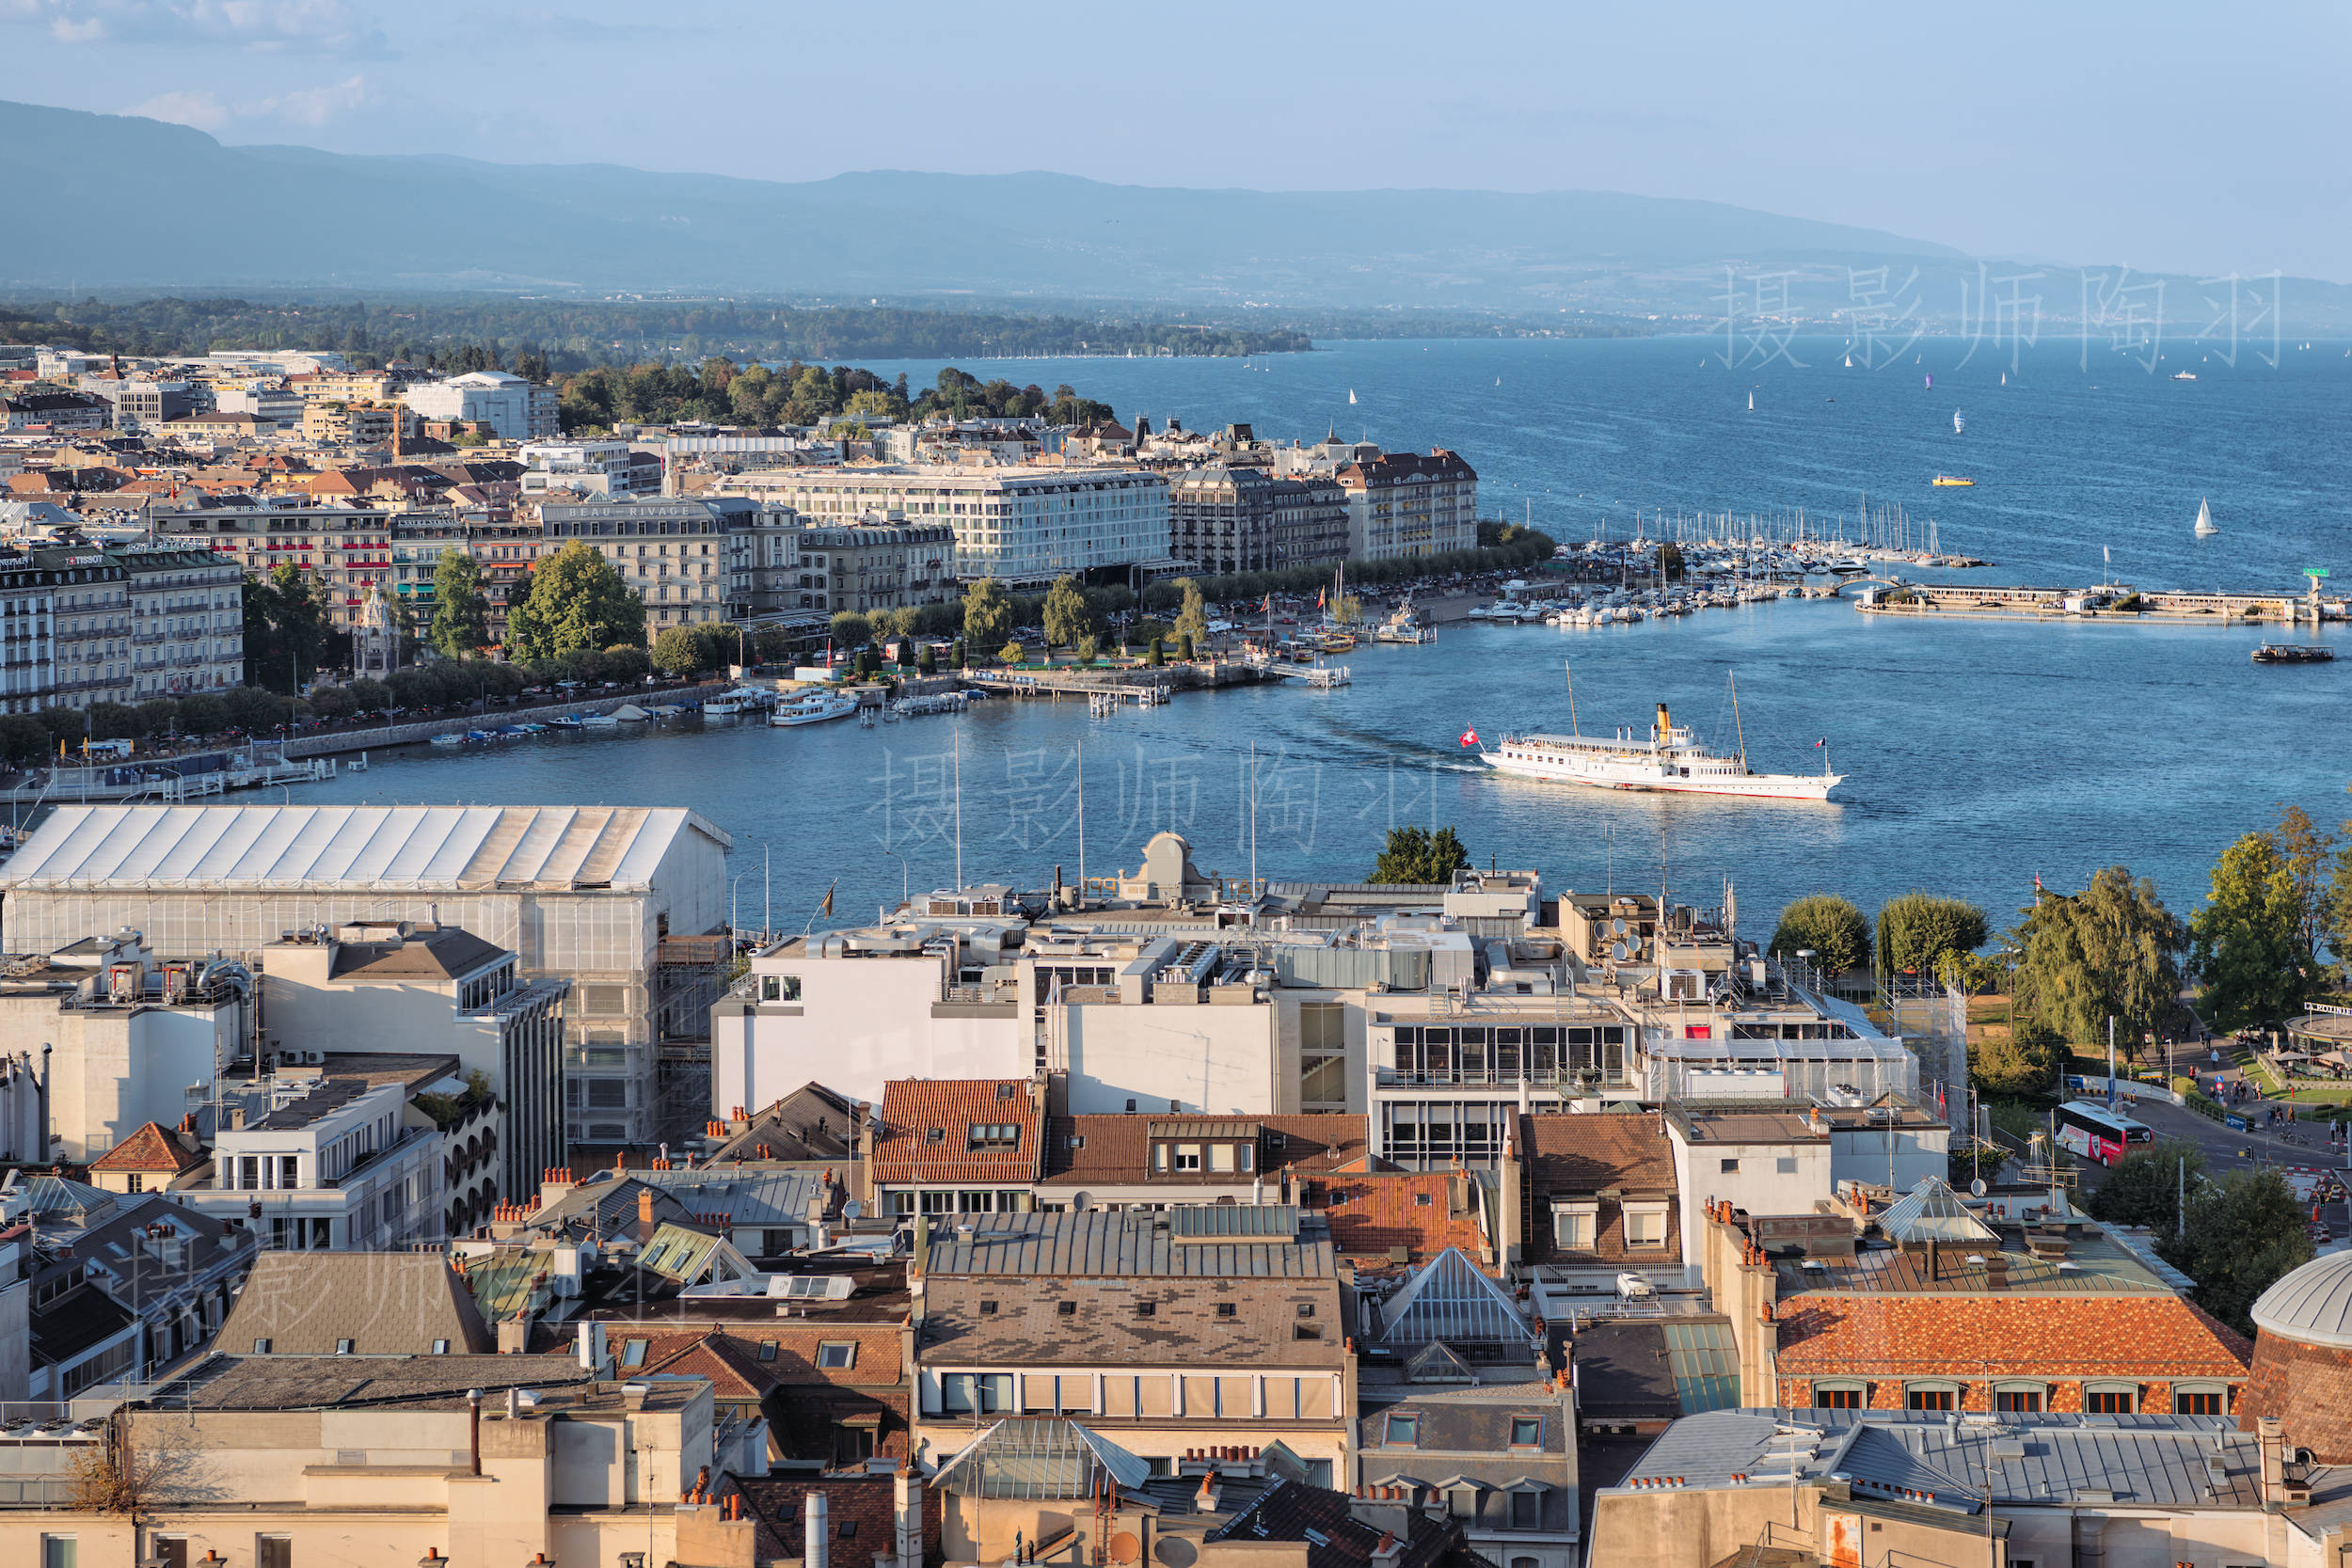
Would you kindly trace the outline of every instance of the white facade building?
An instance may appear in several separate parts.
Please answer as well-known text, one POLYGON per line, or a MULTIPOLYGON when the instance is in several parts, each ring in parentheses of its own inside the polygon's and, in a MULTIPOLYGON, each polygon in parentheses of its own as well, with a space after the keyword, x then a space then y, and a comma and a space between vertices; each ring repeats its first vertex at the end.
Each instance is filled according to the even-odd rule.
POLYGON ((240 1127, 222 1129, 215 1138, 213 1184, 181 1191, 180 1200, 220 1216, 245 1215, 265 1247, 275 1250, 390 1250, 442 1239, 441 1177, 444 1156, 437 1130, 408 1109, 406 1090, 396 1083, 372 1085, 358 1079, 328 1078, 272 1085, 275 1103, 268 1113, 240 1127))
POLYGON ((956 531, 955 574, 965 580, 988 577, 1010 582, 1044 582, 1068 573, 1165 562, 1169 548, 1169 513, 1168 482, 1156 472, 1112 467, 1053 467, 908 466, 793 469, 739 476, 723 483, 724 492, 768 498, 796 508, 810 526, 854 520, 875 511, 902 514, 908 521, 946 521, 956 531))
POLYGON ((559 435, 558 396, 554 388, 533 384, 503 372, 472 372, 439 382, 410 387, 401 394, 401 400, 421 419, 485 424, 498 439, 519 441, 538 440, 559 435))
POLYGON ((519 483, 524 496, 561 496, 583 499, 615 499, 636 494, 655 495, 660 489, 660 468, 633 462, 630 443, 617 440, 535 440, 523 445, 516 453, 525 467, 519 483))

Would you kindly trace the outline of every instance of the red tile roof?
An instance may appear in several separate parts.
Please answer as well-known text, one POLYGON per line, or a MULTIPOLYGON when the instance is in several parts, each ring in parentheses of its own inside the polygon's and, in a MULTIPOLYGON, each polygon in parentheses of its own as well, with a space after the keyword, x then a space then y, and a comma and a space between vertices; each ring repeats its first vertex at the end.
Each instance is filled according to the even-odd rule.
MULTIPOLYGON (((828 1544, 828 1560, 847 1564, 895 1552, 895 1477, 881 1474, 852 1475, 844 1473, 813 1480, 791 1476, 751 1478, 726 1476, 722 1487, 742 1497, 745 1515, 755 1523, 755 1560, 804 1559, 803 1528, 806 1494, 823 1493, 833 1538, 828 1544)), ((923 1561, 941 1560, 942 1495, 923 1486, 917 1478, 914 1490, 920 1501, 923 1561)))
POLYGON ((1659 1113, 1602 1113, 1585 1115, 1529 1115, 1518 1119, 1520 1147, 1526 1164, 1522 1218, 1525 1253, 1528 1262, 1602 1264, 1673 1262, 1681 1257, 1677 1203, 1667 1203, 1665 1246, 1630 1248, 1625 1243, 1623 1199, 1598 1196, 1613 1188, 1626 1197, 1674 1197, 1678 1188, 1670 1142, 1659 1113), (1556 1247, 1552 1203, 1555 1198, 1593 1199, 1598 1203, 1593 1248, 1571 1251, 1556 1247))
POLYGON ((885 1086, 874 1160, 875 1180, 897 1184, 973 1181, 1033 1182, 1042 1172, 1043 1115, 1038 1087, 1027 1080, 896 1080, 885 1086), (1006 1124, 1016 1128, 1016 1142, 1009 1148, 974 1148, 973 1128, 1006 1124))
POLYGON ((659 1347, 652 1347, 638 1374, 664 1373, 702 1376, 711 1382, 715 1400, 756 1404, 778 1383, 768 1368, 757 1360, 756 1351, 722 1334, 713 1332, 685 1338, 684 1343, 672 1346, 668 1336, 659 1347), (653 1350, 663 1352, 657 1360, 653 1350))
POLYGON ((1344 1175, 1309 1180, 1306 1185, 1325 1217, 1336 1250, 1343 1257, 1378 1255, 1375 1260, 1385 1263, 1391 1249, 1404 1246, 1411 1263, 1423 1263, 1449 1246, 1459 1248, 1470 1260, 1481 1260, 1486 1243, 1480 1231, 1474 1207, 1454 1215, 1450 1184, 1456 1179, 1445 1172, 1401 1172, 1392 1174, 1344 1175))
POLYGON ((205 1163, 210 1156, 199 1147, 183 1143, 180 1136, 151 1120, 89 1165, 92 1172, 179 1175, 205 1163))
POLYGON ((1785 1376, 1966 1374, 1979 1377, 2008 1372, 2044 1377, 2244 1378, 2249 1370, 2251 1344, 2192 1304, 2175 1296, 2049 1295, 1859 1296, 1821 1292, 1791 1296, 1778 1305, 1779 1370, 1785 1376))
MULTIPOLYGON (((1259 1126, 1259 1168, 1269 1176, 1286 1167, 1301 1173, 1335 1169, 1362 1159, 1367 1149, 1367 1118, 1359 1115, 1327 1114, 1254 1117, 1192 1117, 1148 1114, 1096 1114, 1051 1118, 1048 1125, 1044 1184, 1057 1186, 1167 1180, 1165 1172, 1155 1178, 1148 1167, 1151 1125, 1172 1120, 1250 1121, 1259 1126), (1073 1138, 1084 1139, 1073 1148, 1073 1138)), ((1248 1181, 1248 1174, 1226 1172, 1187 1179, 1190 1184, 1248 1181)))

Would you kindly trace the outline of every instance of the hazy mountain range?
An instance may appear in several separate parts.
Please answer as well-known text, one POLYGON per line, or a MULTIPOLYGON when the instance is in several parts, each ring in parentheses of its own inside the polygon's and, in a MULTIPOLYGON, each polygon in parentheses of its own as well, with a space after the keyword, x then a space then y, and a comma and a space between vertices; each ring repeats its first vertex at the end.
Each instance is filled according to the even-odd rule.
MULTIPOLYGON (((0 201, 14 218, 0 230, 0 286, 16 291, 72 288, 611 291, 708 291, 772 296, 1042 296, 1236 307, 1438 308, 1539 314, 1723 315, 1726 274, 1792 273, 1789 309, 1820 317, 1850 303, 1851 269, 1887 267, 1896 281, 1917 272, 1921 311, 1948 317, 1976 261, 1949 247, 1883 232, 1704 202, 1589 192, 1379 191, 1289 193, 1122 186, 1044 173, 979 177, 874 171, 802 183, 648 172, 612 166, 508 166, 444 156, 349 156, 294 147, 228 147, 197 129, 149 119, 0 102, 0 201)), ((2352 291, 2313 283, 2294 301, 2342 314, 2352 291)), ((2053 307, 2072 312, 2078 292, 2071 273, 2048 290, 2053 307)))

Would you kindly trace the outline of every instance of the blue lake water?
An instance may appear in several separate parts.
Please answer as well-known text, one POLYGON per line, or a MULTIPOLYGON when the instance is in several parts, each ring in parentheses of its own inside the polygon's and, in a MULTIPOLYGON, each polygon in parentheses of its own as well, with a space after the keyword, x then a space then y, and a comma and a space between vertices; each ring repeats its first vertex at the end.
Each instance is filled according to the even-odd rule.
MULTIPOLYGON (((296 796, 324 800, 641 803, 692 806, 734 835, 744 923, 799 927, 837 879, 837 919, 954 877, 958 776, 966 877, 1033 883, 1080 863, 1077 778, 1084 752, 1086 869, 1131 866, 1151 832, 1175 826, 1217 871, 1248 869, 1254 753, 1257 866, 1264 876, 1359 879, 1391 823, 1452 823, 1479 860, 1543 867, 1555 886, 1659 886, 1712 904, 1730 877, 1752 927, 1799 894, 1829 888, 1866 905, 1915 886, 1974 898, 2004 921, 2041 878, 2061 887, 2116 861, 2153 877, 2178 910, 2193 905, 2220 847, 2290 800, 2330 823, 2347 815, 2349 648, 2335 665, 2264 669, 2247 657, 2264 634, 2243 628, 1877 621, 1836 602, 1806 600, 1591 630, 1461 626, 1428 647, 1359 649, 1349 688, 1243 689, 1093 721, 1081 704, 984 704, 963 718, 773 731, 755 725, 550 736, 463 754, 415 748, 296 796), (1566 724, 1563 665, 1572 660, 1582 726, 1645 722, 1655 701, 1730 742, 1725 674, 1736 672, 1750 753, 1759 768, 1813 769, 1822 738, 1849 800, 1829 806, 1621 796, 1497 778, 1466 758, 1458 735, 1566 724)), ((1565 538, 1629 533, 1635 513, 1794 512, 1833 529, 1862 494, 1936 520, 1942 547, 1992 559, 1988 580, 2091 581, 2111 548, 2115 577, 2145 586, 2293 590, 2307 566, 2352 577, 2345 525, 2352 488, 2352 363, 2342 342, 2220 364, 2209 345, 2169 345, 2153 374, 2095 343, 2044 341, 2032 351, 1931 338, 1879 370, 1845 370, 1839 342, 1799 340, 1774 363, 1724 370, 1721 340, 1363 343, 1256 361, 1082 359, 971 364, 976 373, 1074 387, 1119 408, 1204 428, 1242 420, 1276 438, 1340 434, 1460 451, 1482 473, 1482 511, 1532 519, 1565 538), (2224 531, 2197 542, 2189 526, 2202 496, 2224 531), (1975 489, 1930 489, 1937 471, 1975 476, 1975 489)), ((937 363, 873 366, 928 381, 937 363)))

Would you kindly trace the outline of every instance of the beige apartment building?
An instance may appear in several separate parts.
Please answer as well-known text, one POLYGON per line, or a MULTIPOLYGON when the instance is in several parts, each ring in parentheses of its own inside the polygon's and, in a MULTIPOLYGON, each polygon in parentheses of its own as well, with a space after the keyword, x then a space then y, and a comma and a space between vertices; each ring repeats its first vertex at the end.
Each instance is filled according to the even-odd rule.
POLYGON ((415 1564, 612 1564, 633 1551, 649 1562, 752 1564, 748 1523, 726 1528, 719 1504, 687 1500, 723 1470, 765 1474, 765 1422, 715 1413, 710 1384, 698 1376, 611 1382, 564 1355, 409 1354, 282 1354, 260 1339, 256 1354, 209 1356, 137 1406, 68 1423, 37 1444, 0 1436, 0 1475, 20 1497, 49 1503, 0 1510, 0 1561, 89 1568, 102 1564, 215 1562, 239 1568, 415 1568, 415 1564), (77 1465, 125 1478, 142 1498, 135 1513, 76 1507, 77 1465))
POLYGON ((392 440, 396 430, 403 438, 414 437, 417 426, 415 411, 395 404, 348 402, 338 399, 308 401, 304 406, 301 429, 304 439, 315 445, 330 447, 366 446, 392 440))
POLYGON ((110 552, 124 569, 129 639, 129 702, 237 687, 245 681, 241 570, 236 562, 208 549, 172 543, 158 546, 137 546, 110 552))
POLYGON ((787 598, 799 601, 792 608, 828 612, 874 610, 947 602, 956 595, 954 529, 944 523, 868 516, 852 525, 803 527, 797 535, 797 590, 787 598))

